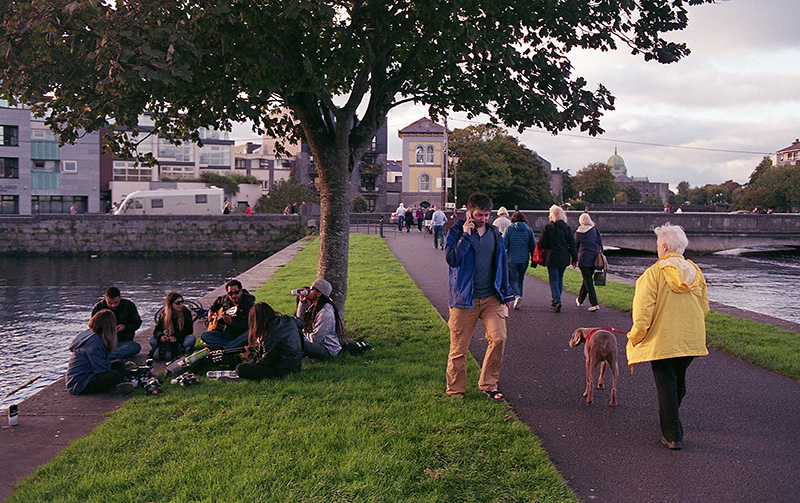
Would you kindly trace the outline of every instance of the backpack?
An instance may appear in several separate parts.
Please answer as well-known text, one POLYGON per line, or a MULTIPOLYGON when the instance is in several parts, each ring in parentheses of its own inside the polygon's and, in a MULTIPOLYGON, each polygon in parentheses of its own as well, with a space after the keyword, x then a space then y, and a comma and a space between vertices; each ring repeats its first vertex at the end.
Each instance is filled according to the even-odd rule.
POLYGON ((181 344, 178 342, 162 342, 160 341, 150 350, 149 357, 158 361, 171 361, 176 359, 183 355, 181 344))

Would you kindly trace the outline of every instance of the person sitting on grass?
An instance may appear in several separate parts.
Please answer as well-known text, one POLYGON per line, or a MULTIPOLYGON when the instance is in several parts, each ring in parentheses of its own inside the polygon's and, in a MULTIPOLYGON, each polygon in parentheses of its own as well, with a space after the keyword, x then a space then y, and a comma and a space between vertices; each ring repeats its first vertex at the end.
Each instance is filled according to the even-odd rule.
POLYGON ((302 337, 299 330, 305 325, 302 321, 292 316, 283 315, 273 310, 266 302, 258 302, 250 309, 248 317, 249 326, 248 343, 246 349, 246 356, 250 363, 240 363, 236 368, 236 373, 240 378, 258 380, 268 378, 281 378, 288 374, 300 372, 302 357, 302 337))
POLYGON ((296 316, 304 321, 305 327, 303 333, 305 337, 304 346, 304 355, 314 359, 325 359, 337 356, 342 348, 342 342, 339 337, 342 332, 339 316, 335 306, 330 298, 332 287, 330 283, 322 278, 313 282, 311 287, 304 287, 309 292, 304 296, 299 296, 296 311, 296 316))
POLYGON ((166 295, 164 306, 156 316, 156 324, 149 342, 151 346, 150 357, 157 355, 156 347, 160 344, 170 348, 171 359, 176 358, 179 353, 189 353, 195 344, 196 338, 193 334, 193 326, 192 313, 184 304, 183 297, 179 293, 172 291, 166 295))
POLYGON ((124 362, 120 360, 111 360, 110 355, 117 345, 117 320, 112 311, 104 308, 92 316, 88 324, 89 329, 79 334, 70 345, 69 349, 72 353, 69 360, 66 375, 66 387, 69 393, 76 395, 100 393, 110 391, 121 393, 133 391, 133 385, 129 382, 124 382, 125 368, 124 362))

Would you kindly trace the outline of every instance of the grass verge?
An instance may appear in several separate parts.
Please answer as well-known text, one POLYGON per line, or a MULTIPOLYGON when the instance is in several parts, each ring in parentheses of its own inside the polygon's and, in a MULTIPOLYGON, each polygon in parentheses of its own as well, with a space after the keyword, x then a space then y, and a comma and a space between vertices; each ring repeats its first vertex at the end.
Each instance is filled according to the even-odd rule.
MULTIPOLYGON (((709 345, 741 359, 796 380, 800 380, 800 337, 798 333, 770 325, 717 312, 712 310, 706 318, 707 341, 709 345)), ((599 304, 624 312, 631 313, 634 290, 633 286, 607 280, 607 285, 596 288, 599 304)), ((565 272, 563 289, 575 295, 579 292, 582 281, 580 272, 568 268, 565 272)), ((528 268, 528 274, 547 283, 547 269, 544 267, 528 268)))
MULTIPOLYGON (((376 349, 360 356, 344 355, 331 362, 306 364, 300 374, 278 381, 231 383, 202 380, 201 384, 185 388, 167 384, 159 396, 134 396, 89 436, 71 444, 59 456, 23 482, 9 502, 43 502, 188 501, 363 502, 555 502, 576 501, 529 429, 504 405, 492 403, 477 391, 477 365, 470 361, 471 394, 459 401, 444 395, 444 371, 449 341, 447 327, 378 236, 352 235, 346 320, 351 338, 368 340, 376 349)), ((316 239, 255 294, 282 312, 291 312, 294 304, 288 290, 311 283, 315 275, 318 244, 316 239)))

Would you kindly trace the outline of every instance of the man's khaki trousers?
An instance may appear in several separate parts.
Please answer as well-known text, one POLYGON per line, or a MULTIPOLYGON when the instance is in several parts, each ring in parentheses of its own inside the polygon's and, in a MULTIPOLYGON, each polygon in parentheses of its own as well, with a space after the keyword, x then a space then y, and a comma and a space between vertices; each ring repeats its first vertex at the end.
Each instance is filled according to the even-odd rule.
POLYGON ((497 389, 506 337, 506 320, 507 314, 504 304, 500 302, 496 296, 474 298, 474 309, 450 308, 448 325, 450 329, 450 350, 446 372, 447 384, 447 394, 451 396, 462 396, 466 393, 467 379, 467 356, 472 335, 479 318, 485 326, 485 334, 488 344, 484 359, 478 384, 480 389, 486 391, 493 391, 497 389))

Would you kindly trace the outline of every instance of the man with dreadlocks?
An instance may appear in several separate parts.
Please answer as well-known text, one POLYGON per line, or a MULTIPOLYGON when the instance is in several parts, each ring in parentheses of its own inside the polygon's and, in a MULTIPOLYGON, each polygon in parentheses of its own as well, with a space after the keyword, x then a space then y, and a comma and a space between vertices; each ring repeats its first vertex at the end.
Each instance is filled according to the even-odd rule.
POLYGON ((330 298, 332 287, 328 281, 321 279, 317 279, 308 290, 308 295, 298 297, 296 316, 305 322, 303 333, 305 337, 304 346, 304 356, 316 359, 325 359, 337 356, 342 348, 340 317, 336 308, 330 298))

